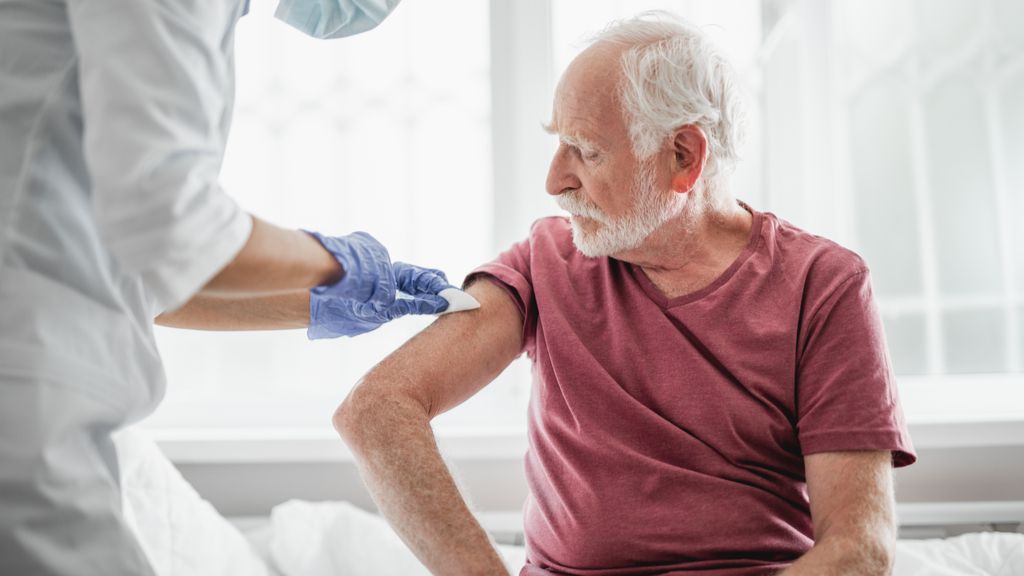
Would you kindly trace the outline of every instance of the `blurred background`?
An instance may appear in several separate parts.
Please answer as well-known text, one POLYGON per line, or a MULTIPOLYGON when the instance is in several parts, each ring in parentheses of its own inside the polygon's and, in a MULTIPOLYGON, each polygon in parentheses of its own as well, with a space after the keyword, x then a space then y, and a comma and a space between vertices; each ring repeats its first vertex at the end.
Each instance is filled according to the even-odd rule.
MULTIPOLYGON (((734 61, 749 103, 748 138, 732 187, 740 199, 858 251, 870 265, 908 415, 912 422, 959 417, 1024 418, 1024 226, 1015 223, 1024 211, 1024 6, 1021 0, 616 0, 407 0, 374 32, 333 42, 309 40, 272 18, 273 2, 253 0, 253 9, 237 29, 237 107, 221 181, 244 208, 277 224, 339 234, 366 229, 390 248, 393 258, 444 269, 454 283, 525 235, 534 219, 560 211, 544 191, 544 176, 557 139, 544 133, 557 77, 581 47, 580 41, 609 22, 648 9, 668 9, 701 25, 734 61)), ((330 414, 362 374, 430 321, 406 318, 361 338, 308 342, 303 331, 221 334, 157 329, 169 379, 166 402, 145 425, 165 436, 275 430, 330 435, 330 414)), ((529 364, 522 358, 477 397, 438 420, 436 428, 476 438, 522 434, 529 388, 529 364)))

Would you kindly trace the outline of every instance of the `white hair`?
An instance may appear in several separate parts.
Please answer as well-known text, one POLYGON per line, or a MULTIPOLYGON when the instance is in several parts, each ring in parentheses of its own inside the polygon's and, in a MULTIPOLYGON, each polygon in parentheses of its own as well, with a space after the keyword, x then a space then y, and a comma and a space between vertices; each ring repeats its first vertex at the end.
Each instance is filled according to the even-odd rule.
POLYGON ((638 159, 645 160, 657 152, 679 127, 692 124, 700 127, 707 138, 708 148, 703 177, 704 185, 714 191, 721 187, 720 180, 735 166, 743 133, 744 114, 742 101, 731 64, 696 26, 664 11, 643 12, 632 18, 615 22, 589 39, 589 43, 610 42, 628 45, 621 58, 623 78, 619 88, 619 97, 626 117, 634 153, 638 159))

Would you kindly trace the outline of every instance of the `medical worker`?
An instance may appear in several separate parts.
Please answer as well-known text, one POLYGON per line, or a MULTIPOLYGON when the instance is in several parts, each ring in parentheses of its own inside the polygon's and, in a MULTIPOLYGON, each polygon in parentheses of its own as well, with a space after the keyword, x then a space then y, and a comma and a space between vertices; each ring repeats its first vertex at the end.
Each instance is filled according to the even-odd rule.
MULTIPOLYGON (((233 37, 236 22, 247 8, 245 0, 0 0, 0 574, 7 576, 151 574, 151 569, 121 517, 117 464, 110 432, 150 413, 164 394, 164 377, 152 330, 154 319, 176 326, 244 328, 307 326, 310 339, 360 334, 407 313, 440 313, 448 304, 436 294, 448 284, 439 272, 391 262, 386 249, 366 233, 335 237, 276 227, 247 215, 217 184, 233 105, 233 37), (398 289, 414 296, 396 300, 398 289)), ((398 0, 283 0, 276 11, 279 18, 313 37, 341 37, 373 28, 391 11, 398 0)))

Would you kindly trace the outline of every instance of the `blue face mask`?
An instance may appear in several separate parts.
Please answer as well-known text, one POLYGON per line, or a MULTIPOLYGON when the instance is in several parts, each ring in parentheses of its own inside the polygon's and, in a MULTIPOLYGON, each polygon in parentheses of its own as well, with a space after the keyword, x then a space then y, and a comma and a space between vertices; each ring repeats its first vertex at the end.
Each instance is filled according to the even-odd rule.
POLYGON ((311 37, 320 38, 337 38, 354 35, 374 28, 396 7, 400 0, 281 0, 275 13, 276 17, 311 37))

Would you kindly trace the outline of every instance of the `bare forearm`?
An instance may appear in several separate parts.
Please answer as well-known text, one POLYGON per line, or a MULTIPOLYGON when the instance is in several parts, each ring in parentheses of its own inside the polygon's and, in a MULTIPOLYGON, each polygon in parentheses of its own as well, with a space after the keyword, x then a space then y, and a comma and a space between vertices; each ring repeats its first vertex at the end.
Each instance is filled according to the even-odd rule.
POLYGON ((309 288, 335 282, 344 274, 337 261, 318 241, 302 231, 283 229, 253 217, 253 227, 249 239, 234 260, 186 303, 176 310, 165 312, 154 320, 162 326, 203 330, 269 330, 305 328, 309 321, 309 288))
POLYGON ((237 256, 201 290, 201 294, 227 296, 262 295, 299 290, 307 290, 314 287, 335 282, 341 278, 343 271, 335 258, 315 239, 302 231, 281 228, 253 217, 253 227, 249 239, 237 256))
POLYGON ((892 550, 876 538, 858 539, 836 539, 828 541, 820 541, 794 564, 777 576, 888 576, 892 570, 892 550))
POLYGON ((430 427, 428 415, 419 403, 399 395, 361 397, 358 387, 335 415, 335 426, 354 452, 365 482, 380 510, 424 565, 434 574, 491 576, 508 572, 488 536, 469 511, 439 453, 430 427))
POLYGON ((810 454, 805 459, 808 490, 816 542, 812 549, 781 574, 786 576, 819 575, 881 576, 890 574, 893 566, 897 530, 892 473, 892 456, 889 450, 867 450, 810 454))
POLYGON ((518 354, 522 345, 522 318, 513 301, 494 282, 474 282, 467 291, 482 304, 479 309, 442 317, 379 364, 353 390, 335 414, 335 426, 354 452, 364 479, 381 511, 425 566, 437 575, 508 575, 508 571, 489 538, 470 513, 440 455, 430 427, 430 419, 462 403, 493 380, 518 354))
POLYGON ((232 331, 237 330, 274 330, 307 328, 309 321, 309 290, 299 290, 290 292, 261 296, 228 297, 216 295, 199 294, 177 310, 162 314, 156 318, 156 323, 162 326, 200 330, 232 331))

